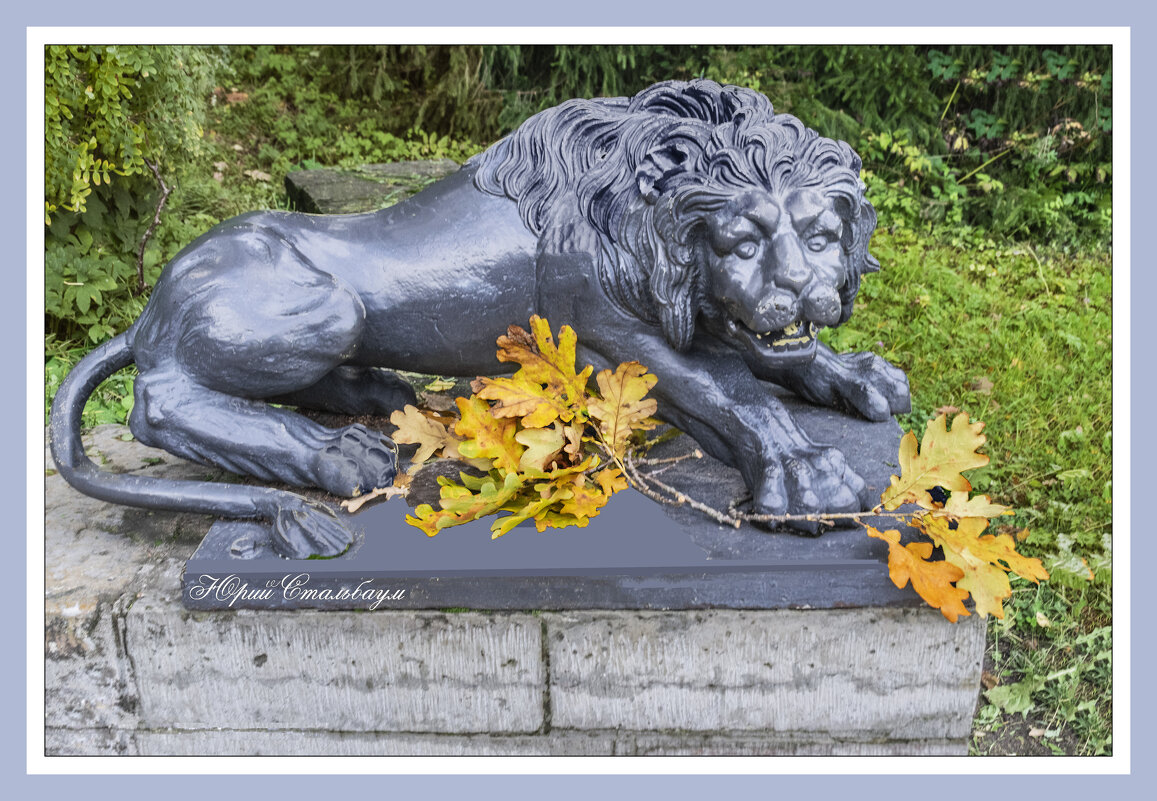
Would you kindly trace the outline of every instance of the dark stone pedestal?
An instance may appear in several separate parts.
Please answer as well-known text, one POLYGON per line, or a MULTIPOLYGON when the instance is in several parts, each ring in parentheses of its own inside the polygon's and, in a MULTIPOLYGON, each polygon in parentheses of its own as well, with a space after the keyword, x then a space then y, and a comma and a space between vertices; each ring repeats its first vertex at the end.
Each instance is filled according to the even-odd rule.
MULTIPOLYGON (((587 526, 537 532, 531 523, 519 527, 497 540, 490 539, 490 518, 446 530, 432 539, 403 521, 409 507, 395 499, 342 518, 358 535, 349 552, 336 559, 286 560, 273 553, 265 524, 224 520, 215 524, 186 566, 183 579, 183 602, 191 609, 252 608, 408 609, 441 608, 508 609, 687 609, 713 607, 748 609, 908 606, 920 603, 911 589, 898 590, 887 577, 887 544, 867 537, 861 525, 831 530, 814 539, 786 531, 766 532, 746 524, 737 529, 722 525, 692 508, 661 505, 631 489, 618 493, 587 526), (256 543, 255 558, 234 558, 230 550, 239 539, 256 543)), ((877 498, 894 471, 900 431, 895 422, 871 423, 785 398, 799 422, 815 442, 838 444, 877 498)), ((744 493, 739 473, 708 457, 680 461, 662 473, 661 480, 720 510, 744 493)), ((681 436, 655 449, 654 457, 694 451, 691 439, 681 436)), ((876 520, 876 527, 895 527, 894 521, 876 520)))

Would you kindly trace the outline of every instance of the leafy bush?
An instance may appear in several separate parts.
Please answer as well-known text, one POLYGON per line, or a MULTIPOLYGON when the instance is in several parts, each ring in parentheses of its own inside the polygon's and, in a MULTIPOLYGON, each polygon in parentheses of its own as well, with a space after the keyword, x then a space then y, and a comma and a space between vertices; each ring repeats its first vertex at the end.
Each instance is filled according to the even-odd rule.
MULTIPOLYGON (((86 340, 96 344, 129 324, 143 305, 134 297, 137 281, 137 254, 143 235, 155 217, 159 187, 150 164, 171 183, 179 179, 188 160, 199 155, 208 94, 221 57, 213 50, 189 47, 101 46, 47 46, 45 53, 45 196, 46 250, 45 257, 46 327, 60 341, 86 340)), ((161 258, 159 239, 143 257, 147 280, 154 280, 161 258)))
POLYGON ((209 51, 194 47, 75 46, 52 45, 45 48, 45 190, 46 226, 58 209, 83 213, 93 189, 123 178, 144 177, 151 183, 147 162, 167 166, 176 157, 183 159, 198 151, 214 60, 209 51))
MULTIPOLYGON (((392 72, 400 50, 419 65, 425 48, 321 47, 315 49, 268 46, 230 48, 231 79, 247 91, 235 93, 220 92, 211 115, 214 131, 240 141, 234 146, 255 155, 259 169, 276 177, 300 166, 355 166, 366 163, 447 157, 461 162, 482 148, 469 139, 469 119, 475 117, 474 94, 455 95, 443 105, 418 100, 423 96, 412 92, 406 70, 392 72), (460 117, 443 118, 438 110, 452 105, 460 117), (364 65, 371 54, 382 56, 373 68, 364 65), (443 127, 423 128, 431 119, 443 127)), ((454 50, 447 64, 458 65, 466 52, 449 48, 429 48, 437 54, 454 50)), ((440 86, 457 86, 444 74, 440 86)))
POLYGON ((980 47, 958 46, 927 52, 929 72, 946 98, 938 127, 960 183, 979 179, 983 169, 1000 181, 999 191, 971 192, 965 204, 967 221, 998 235, 1043 237, 1058 244, 1105 244, 1111 235, 1112 88, 1111 47, 1103 46, 1034 47, 1030 46, 980 47))

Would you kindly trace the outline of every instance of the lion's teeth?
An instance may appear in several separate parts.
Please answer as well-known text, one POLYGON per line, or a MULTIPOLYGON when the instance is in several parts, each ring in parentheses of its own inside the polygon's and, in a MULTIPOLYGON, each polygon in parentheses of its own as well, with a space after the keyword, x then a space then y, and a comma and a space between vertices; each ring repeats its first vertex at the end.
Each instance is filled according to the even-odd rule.
POLYGON ((783 329, 783 333, 788 336, 793 336, 799 332, 800 328, 800 323, 793 323, 783 329))

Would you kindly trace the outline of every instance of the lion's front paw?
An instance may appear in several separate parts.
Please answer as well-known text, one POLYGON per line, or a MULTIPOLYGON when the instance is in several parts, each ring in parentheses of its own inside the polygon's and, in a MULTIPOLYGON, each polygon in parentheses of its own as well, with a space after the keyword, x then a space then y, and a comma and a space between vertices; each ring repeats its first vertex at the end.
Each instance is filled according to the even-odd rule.
POLYGON ((332 440, 322 447, 316 455, 315 471, 318 479, 318 486, 335 495, 351 497, 376 489, 390 486, 395 478, 397 467, 397 448, 393 441, 384 435, 370 430, 359 424, 354 424, 333 432, 332 440))
MULTIPOLYGON (((763 484, 755 494, 753 509, 754 514, 785 515, 819 515, 825 513, 860 512, 864 507, 861 497, 865 489, 864 480, 848 466, 843 453, 836 448, 811 446, 797 448, 782 455, 778 463, 770 465, 765 471, 763 484)), ((803 533, 815 536, 821 532, 823 526, 819 521, 793 520, 784 524, 803 533)), ((760 527, 777 528, 777 523, 766 523, 760 527)))
POLYGON ((904 372, 873 352, 864 352, 837 356, 841 363, 840 379, 833 388, 840 402, 872 421, 884 421, 896 414, 903 414, 910 411, 911 405, 908 379, 904 372))

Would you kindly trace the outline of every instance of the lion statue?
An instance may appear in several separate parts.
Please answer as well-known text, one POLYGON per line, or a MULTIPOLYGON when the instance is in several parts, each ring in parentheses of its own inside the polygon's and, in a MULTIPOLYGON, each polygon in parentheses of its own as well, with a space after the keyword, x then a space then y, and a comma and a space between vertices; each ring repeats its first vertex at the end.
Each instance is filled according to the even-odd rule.
POLYGON ((778 384, 814 403, 847 408, 876 421, 910 408, 905 374, 872 353, 838 355, 817 340, 818 330, 847 321, 864 272, 880 269, 867 247, 877 219, 859 176, 861 160, 846 143, 822 137, 754 91, 700 80, 657 84, 630 98, 573 100, 541 112, 455 173, 396 206, 372 213, 328 216, 272 211, 247 213, 219 224, 182 250, 165 268, 140 319, 78 363, 55 398, 50 423, 52 452, 62 475, 81 492, 126 505, 272 520, 276 549, 286 557, 339 554, 353 537, 327 506, 272 488, 110 475, 83 454, 80 417, 86 397, 114 371, 135 362, 139 372, 129 427, 138 440, 189 459, 264 479, 351 496, 393 482, 398 453, 391 439, 357 424, 330 430, 285 406, 382 415, 415 400, 409 385, 383 367, 441 375, 474 376, 504 372, 493 343, 509 326, 536 314, 578 332, 579 360, 600 369, 636 359, 657 375, 659 414, 745 478, 756 514, 859 511, 865 484, 835 447, 817 446, 796 426, 772 388, 778 384))

